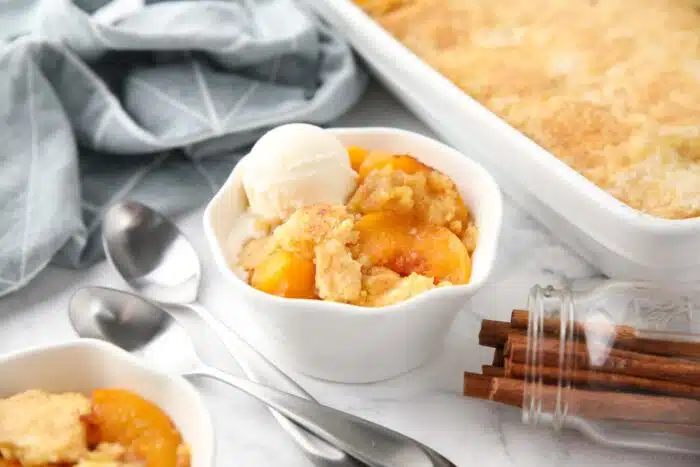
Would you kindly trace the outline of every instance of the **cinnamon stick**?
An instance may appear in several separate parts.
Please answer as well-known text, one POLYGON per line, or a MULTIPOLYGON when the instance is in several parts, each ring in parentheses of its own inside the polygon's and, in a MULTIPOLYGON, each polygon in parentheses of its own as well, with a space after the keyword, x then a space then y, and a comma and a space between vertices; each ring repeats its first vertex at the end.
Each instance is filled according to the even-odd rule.
MULTIPOLYGON (((602 372, 641 377, 657 380, 663 380, 692 385, 700 386, 700 362, 672 358, 606 347, 596 349, 594 345, 581 342, 571 342, 566 350, 572 360, 575 368, 580 369, 588 369, 602 372)), ((559 367, 561 363, 560 358, 560 339, 545 337, 538 340, 538 359, 541 365, 549 367, 559 367)), ((527 337, 514 334, 510 334, 506 343, 505 350, 506 357, 513 363, 526 363, 526 357, 528 345, 527 337)))
MULTIPOLYGON (((698 425, 700 418, 700 401, 680 398, 612 392, 597 392, 573 388, 568 395, 568 413, 584 418, 595 420, 665 423, 685 425, 698 425)), ((464 372, 464 395, 502 403, 516 407, 522 407, 526 384, 523 380, 482 375, 464 372)), ((552 385, 543 385, 537 389, 542 411, 549 413, 554 412, 557 402, 557 387, 552 385)))
POLYGON ((499 347, 494 350, 494 354, 493 358, 492 365, 496 367, 504 367, 504 349, 503 347, 499 347))
MULTIPOLYGON (((510 324, 513 329, 527 329, 529 324, 529 312, 525 310, 520 310, 516 309, 512 311, 510 324)), ((542 321, 542 326, 544 333, 549 334, 559 335, 561 331, 561 320, 557 317, 553 318, 544 318, 542 321)), ((573 331, 576 336, 586 336, 586 327, 580 321, 575 321, 573 325, 573 331)), ((601 332, 606 331, 615 332, 615 325, 602 324, 598 326, 601 332)), ((622 332, 631 332, 633 337, 635 332, 633 328, 620 326, 622 332)))
POLYGON ((507 377, 505 368, 487 365, 482 365, 482 374, 486 376, 499 377, 507 377))
MULTIPOLYGON (((592 388, 619 389, 634 391, 643 391, 654 393, 687 398, 700 399, 700 387, 691 385, 613 373, 607 373, 589 370, 577 370, 566 375, 566 379, 576 386, 588 386, 592 388)), ((494 371, 482 371, 485 375, 494 376, 502 376, 520 379, 525 379, 528 373, 528 365, 513 362, 507 359, 501 375, 494 371)), ((543 382, 557 384, 560 379, 561 372, 558 367, 538 367, 535 371, 538 376, 542 377, 543 382)))
POLYGON ((486 347, 492 347, 496 348, 501 347, 505 344, 509 333, 514 332, 520 332, 514 330, 510 323, 492 320, 483 320, 481 326, 479 334, 479 345, 486 347))
MULTIPOLYGON (((631 326, 602 323, 585 323, 577 321, 573 325, 573 332, 575 336, 589 340, 593 338, 608 341, 610 346, 637 352, 681 358, 700 358, 700 342, 655 339, 640 337, 637 330, 631 326)), ((529 322, 529 313, 524 310, 512 310, 510 325, 513 331, 519 330, 523 331, 527 330, 529 322)), ((561 331, 561 323, 559 318, 544 318, 542 323, 543 333, 550 335, 559 336, 561 331)))

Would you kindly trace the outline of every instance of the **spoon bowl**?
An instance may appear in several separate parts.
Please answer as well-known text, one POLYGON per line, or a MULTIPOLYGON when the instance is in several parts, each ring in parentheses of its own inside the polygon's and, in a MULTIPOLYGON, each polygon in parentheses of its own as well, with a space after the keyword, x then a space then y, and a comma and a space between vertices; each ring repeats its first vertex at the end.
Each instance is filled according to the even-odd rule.
POLYGON ((74 328, 81 337, 92 338, 108 341, 130 352, 136 351, 162 334, 169 326, 172 318, 166 313, 162 313, 143 300, 138 300, 134 296, 121 293, 113 289, 92 287, 80 289, 72 296, 69 317, 74 328), (121 308, 131 311, 122 314, 121 308))
POLYGON ((192 245, 173 223, 156 211, 142 204, 135 202, 125 201, 112 205, 106 212, 103 221, 103 243, 108 259, 120 275, 132 288, 151 300, 166 304, 192 303, 196 300, 201 277, 201 266, 197 253, 192 245))
POLYGON ((72 297, 69 308, 69 317, 73 328, 80 337, 103 340, 154 363, 168 373, 181 374, 188 373, 199 365, 197 356, 190 338, 182 326, 178 324, 172 316, 161 308, 137 296, 106 287, 87 287, 78 290, 72 297))

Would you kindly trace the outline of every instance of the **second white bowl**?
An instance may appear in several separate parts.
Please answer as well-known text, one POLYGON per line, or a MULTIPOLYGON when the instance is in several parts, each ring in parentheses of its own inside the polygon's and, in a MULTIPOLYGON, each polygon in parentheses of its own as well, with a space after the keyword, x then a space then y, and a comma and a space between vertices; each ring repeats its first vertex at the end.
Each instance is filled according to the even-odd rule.
POLYGON ((215 441, 212 423, 207 408, 196 389, 182 378, 164 374, 148 367, 136 357, 110 344, 93 339, 81 339, 61 344, 32 348, 0 356, 0 397, 5 397, 31 389, 38 389, 50 392, 76 392, 88 395, 91 391, 101 388, 119 388, 132 391, 154 403, 168 414, 191 449, 191 467, 213 467, 215 441))
POLYGON ((479 232, 478 245, 474 253, 471 281, 467 284, 431 290, 402 303, 382 308, 369 308, 323 301, 280 298, 257 290, 238 277, 229 267, 225 252, 226 242, 236 220, 247 209, 247 200, 241 182, 242 161, 237 165, 224 185, 208 205, 204 214, 204 227, 208 244, 214 256, 217 266, 227 285, 220 293, 226 294, 234 304, 242 298, 249 307, 236 309, 236 313, 245 313, 250 326, 237 330, 244 338, 279 366, 288 367, 317 378, 340 382, 369 382, 387 379, 417 368, 439 352, 452 322, 469 297, 485 283, 491 272, 495 260, 503 213, 502 196, 494 179, 484 168, 461 153, 433 139, 404 130, 387 128, 328 129, 346 145, 401 154, 409 154, 431 167, 445 173, 454 181, 475 219, 479 232))

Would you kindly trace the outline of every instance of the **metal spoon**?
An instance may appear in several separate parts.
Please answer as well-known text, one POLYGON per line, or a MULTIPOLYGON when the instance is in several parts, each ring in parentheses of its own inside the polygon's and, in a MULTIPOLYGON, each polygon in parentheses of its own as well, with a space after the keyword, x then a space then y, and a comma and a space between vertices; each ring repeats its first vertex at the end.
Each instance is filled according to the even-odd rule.
MULTIPOLYGON (((195 249, 182 232, 164 216, 143 204, 132 202, 120 202, 113 205, 106 211, 103 221, 103 243, 107 258, 128 285, 137 292, 152 301, 196 313, 221 339, 249 379, 313 401, 311 395, 198 303, 197 298, 201 275, 201 265, 195 249)), ((359 463, 342 451, 315 436, 274 411, 273 415, 315 464, 324 467, 357 467, 359 463)))
POLYGON ((372 467, 457 467, 453 463, 431 450, 424 449, 420 443, 396 432, 363 419, 251 381, 247 379, 235 377, 205 364, 199 357, 189 336, 170 314, 160 307, 136 295, 104 287, 87 287, 79 290, 72 297, 69 308, 70 321, 79 336, 104 340, 142 356, 152 365, 171 373, 190 377, 203 376, 213 378, 237 388, 261 401, 331 444, 337 446, 357 459, 372 467))

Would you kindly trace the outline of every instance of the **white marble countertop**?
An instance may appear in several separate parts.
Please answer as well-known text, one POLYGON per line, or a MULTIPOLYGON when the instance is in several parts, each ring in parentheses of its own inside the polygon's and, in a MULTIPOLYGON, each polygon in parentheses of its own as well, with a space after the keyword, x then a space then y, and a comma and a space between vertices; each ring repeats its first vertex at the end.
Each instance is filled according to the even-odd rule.
MULTIPOLYGON (((475 371, 491 358, 489 350, 478 347, 476 340, 480 317, 508 318, 511 309, 524 306, 529 287, 537 283, 558 283, 562 280, 592 276, 596 273, 581 260, 561 246, 516 207, 508 202, 498 265, 492 281, 466 305, 449 334, 444 351, 437 359, 411 373, 387 382, 365 385, 341 385, 318 381, 296 374, 291 375, 321 402, 388 426, 430 445, 461 466, 619 466, 697 466, 699 460, 681 456, 612 450, 592 444, 575 433, 554 434, 545 429, 536 429, 520 424, 519 411, 460 396, 463 370, 475 371)), ((124 287, 105 262, 89 270, 77 271, 49 268, 26 288, 0 300, 0 353, 29 346, 73 339, 67 318, 67 305, 72 292, 80 286, 89 284, 124 287)), ((271 467, 306 467, 311 465, 262 405, 226 387, 212 383, 199 385, 210 407, 217 431, 218 466, 271 467)), ((393 126, 433 135, 380 87, 373 86, 359 105, 339 123, 343 126, 393 126)), ((206 251, 199 210, 177 221, 201 253, 204 273, 202 302, 224 320, 237 305, 217 299, 222 282, 217 279, 211 257, 206 251)), ((235 364, 219 344, 197 334, 196 340, 204 357, 219 367, 240 373, 235 364)))

